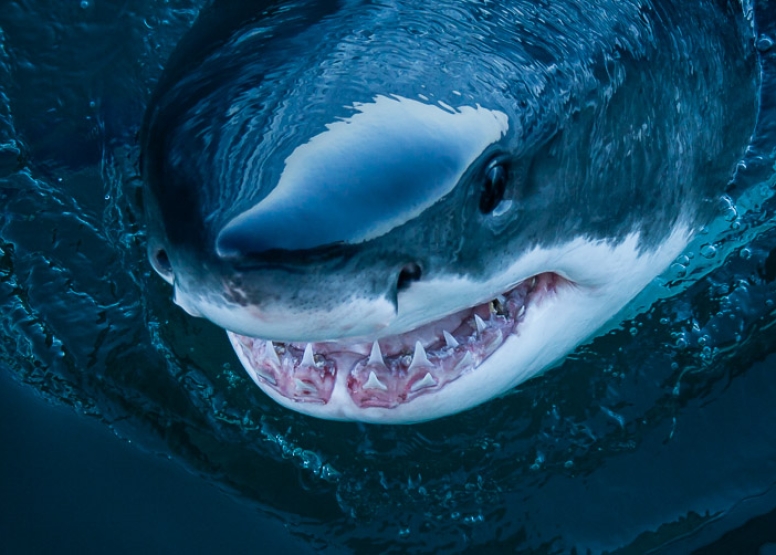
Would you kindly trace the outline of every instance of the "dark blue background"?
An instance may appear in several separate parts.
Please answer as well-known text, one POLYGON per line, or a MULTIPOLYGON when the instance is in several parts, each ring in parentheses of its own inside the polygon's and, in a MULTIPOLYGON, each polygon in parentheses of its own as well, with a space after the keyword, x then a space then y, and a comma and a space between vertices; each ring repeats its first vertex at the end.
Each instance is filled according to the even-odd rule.
POLYGON ((289 534, 282 524, 221 491, 214 485, 187 471, 177 463, 145 452, 137 446, 118 438, 103 424, 77 415, 70 409, 45 402, 28 388, 12 382, 4 368, 0 376, 0 552, 9 554, 54 553, 102 554, 107 553, 268 553, 313 554, 313 550, 289 534))

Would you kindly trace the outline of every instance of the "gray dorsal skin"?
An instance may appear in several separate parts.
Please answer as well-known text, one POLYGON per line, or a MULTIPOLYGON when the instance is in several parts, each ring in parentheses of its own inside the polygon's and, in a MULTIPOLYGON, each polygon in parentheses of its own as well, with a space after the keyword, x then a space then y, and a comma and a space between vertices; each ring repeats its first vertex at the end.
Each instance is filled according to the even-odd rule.
MULTIPOLYGON (((236 333, 284 342, 329 342, 350 340, 368 344, 482 303, 536 273, 553 272, 582 286, 571 263, 552 266, 548 256, 524 275, 512 272, 513 263, 528 253, 561 250, 576 240, 613 249, 636 236, 635 256, 658 253, 680 233, 685 240, 712 217, 717 202, 745 150, 756 123, 758 75, 751 30, 738 1, 664 0, 534 1, 240 2, 216 0, 201 16, 171 58, 148 109, 140 138, 149 230, 149 255, 156 270, 175 287, 176 302, 193 314, 202 315, 236 333), (425 284, 464 282, 454 297, 412 304, 425 284)), ((445 406, 429 418, 465 409, 445 406)), ((591 290, 604 283, 602 277, 589 278, 591 290)), ((376 412, 364 420, 391 421, 376 412)), ((590 321, 587 336, 604 322, 590 321)), ((323 417, 359 418, 342 412, 323 417)), ((585 337, 559 343, 572 347, 585 337)))

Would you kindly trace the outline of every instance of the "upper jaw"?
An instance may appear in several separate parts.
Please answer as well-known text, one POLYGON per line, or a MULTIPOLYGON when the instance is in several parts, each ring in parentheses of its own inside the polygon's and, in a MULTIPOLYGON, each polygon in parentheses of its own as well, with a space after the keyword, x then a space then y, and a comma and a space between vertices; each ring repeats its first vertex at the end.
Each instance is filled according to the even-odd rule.
POLYGON ((283 292, 280 287, 265 291, 257 290, 256 285, 265 286, 261 275, 245 275, 237 281, 224 274, 216 282, 176 281, 174 299, 177 304, 192 315, 204 317, 225 329, 241 335, 282 342, 346 342, 370 344, 375 340, 403 334, 421 328, 435 328, 436 335, 441 337, 441 329, 455 329, 457 323, 448 320, 476 305, 486 303, 513 288, 531 274, 515 279, 513 275, 499 275, 485 281, 454 275, 424 279, 393 295, 358 290, 359 283, 342 283, 335 279, 321 278, 317 285, 311 278, 301 283, 292 275, 286 276, 285 286, 297 287, 283 292), (349 297, 341 291, 354 291, 349 297))

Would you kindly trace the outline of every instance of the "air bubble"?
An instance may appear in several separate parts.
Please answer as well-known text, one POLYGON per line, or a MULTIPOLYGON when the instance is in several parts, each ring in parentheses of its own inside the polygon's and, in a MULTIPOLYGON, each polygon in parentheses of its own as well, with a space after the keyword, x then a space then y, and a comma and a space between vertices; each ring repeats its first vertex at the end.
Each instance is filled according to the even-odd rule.
POLYGON ((679 278, 685 277, 687 273, 687 267, 678 262, 671 265, 670 270, 672 274, 679 278))
POLYGON ((544 455, 542 452, 538 452, 536 458, 534 462, 530 467, 530 470, 535 471, 539 470, 541 467, 545 459, 544 455))
POLYGON ((717 249, 711 244, 705 244, 701 246, 700 253, 704 258, 709 259, 713 259, 716 255, 717 249))
POLYGON ((328 463, 327 463, 322 466, 320 473, 320 477, 324 480, 328 482, 335 482, 339 480, 342 474, 338 471, 328 463))
POLYGON ((756 45, 757 50, 762 53, 766 52, 772 48, 774 44, 774 40, 769 37, 764 35, 757 40, 756 45))
POLYGON ((316 471, 320 469, 321 465, 321 461, 319 456, 315 453, 313 451, 300 449, 300 453, 295 453, 295 455, 301 459, 301 466, 306 469, 312 469, 316 471))

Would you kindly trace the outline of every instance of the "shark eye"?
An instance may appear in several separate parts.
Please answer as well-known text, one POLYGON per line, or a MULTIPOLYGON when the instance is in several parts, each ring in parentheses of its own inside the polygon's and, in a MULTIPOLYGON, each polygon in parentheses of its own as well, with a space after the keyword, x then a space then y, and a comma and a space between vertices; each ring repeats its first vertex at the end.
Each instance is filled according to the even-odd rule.
POLYGON ((504 195, 507 178, 507 172, 504 165, 497 162, 493 162, 487 168, 485 174, 479 204, 480 211, 484 214, 490 214, 502 200, 504 195))

